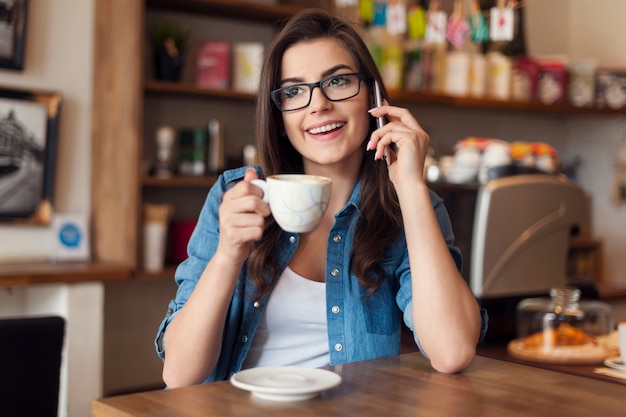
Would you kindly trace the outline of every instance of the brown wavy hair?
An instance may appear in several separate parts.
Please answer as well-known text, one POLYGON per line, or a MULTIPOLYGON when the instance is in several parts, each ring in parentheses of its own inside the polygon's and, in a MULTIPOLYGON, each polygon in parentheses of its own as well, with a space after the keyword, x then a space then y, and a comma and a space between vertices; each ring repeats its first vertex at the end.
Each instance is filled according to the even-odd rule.
MULTIPOLYGON (((378 80, 384 98, 389 100, 379 72, 366 45, 351 23, 320 9, 305 9, 291 18, 275 37, 267 50, 262 71, 256 111, 256 136, 260 162, 264 175, 268 176, 279 173, 300 173, 304 172, 302 157, 291 144, 284 131, 281 111, 271 102, 270 93, 280 85, 282 59, 285 51, 295 44, 322 38, 332 38, 342 43, 356 61, 359 70, 364 76, 364 83, 373 103, 373 81, 378 80)), ((382 161, 375 161, 371 152, 365 152, 359 174, 361 186, 360 214, 356 228, 351 256, 351 268, 361 284, 366 287, 370 296, 381 285, 385 277, 378 264, 402 227, 401 215, 397 196, 388 175, 386 164, 382 161)), ((278 279, 278 268, 275 250, 282 231, 270 216, 267 220, 263 238, 254 244, 247 263, 251 277, 258 290, 257 296, 266 295, 278 279)), ((368 134, 363 139, 363 147, 376 125, 372 116, 368 134)))

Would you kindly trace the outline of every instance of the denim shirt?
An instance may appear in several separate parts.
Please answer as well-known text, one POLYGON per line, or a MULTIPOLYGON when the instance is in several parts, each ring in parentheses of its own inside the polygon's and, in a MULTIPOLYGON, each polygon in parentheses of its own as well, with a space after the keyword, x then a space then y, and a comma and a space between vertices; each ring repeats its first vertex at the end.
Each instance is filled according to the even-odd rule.
MULTIPOLYGON (((404 233, 400 232, 381 263, 386 277, 384 282, 368 300, 367 291, 359 282, 349 267, 355 229, 359 215, 360 185, 356 184, 348 203, 335 215, 335 223, 328 236, 326 263, 326 297, 328 336, 328 344, 331 365, 400 354, 400 337, 402 321, 413 331, 411 278, 408 255, 404 233)), ((175 278, 178 288, 175 299, 170 301, 167 313, 160 326, 155 341, 155 347, 160 358, 165 357, 164 335, 168 325, 188 300, 206 265, 216 251, 219 239, 219 221, 218 212, 223 193, 244 178, 246 167, 224 172, 210 191, 202 209, 197 225, 190 239, 188 247, 188 257, 176 270, 175 278)), ((255 298, 255 288, 243 267, 238 280, 226 319, 220 356, 212 373, 205 382, 227 379, 241 368, 269 297, 255 298)), ((448 215, 439 197, 431 191, 431 199, 442 233, 459 270, 462 260, 460 250, 453 245, 454 238, 448 215)), ((286 267, 298 248, 299 237, 298 233, 283 232, 275 249, 279 265, 279 275, 286 267)), ((486 316, 483 311, 481 339, 486 331, 486 316)), ((419 340, 415 334, 415 340, 419 348, 419 340)))

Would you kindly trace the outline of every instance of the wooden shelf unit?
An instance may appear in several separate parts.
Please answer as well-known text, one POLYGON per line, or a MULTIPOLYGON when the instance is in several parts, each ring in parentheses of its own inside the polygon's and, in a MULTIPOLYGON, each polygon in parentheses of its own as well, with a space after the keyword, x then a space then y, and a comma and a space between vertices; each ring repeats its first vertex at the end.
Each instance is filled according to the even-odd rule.
MULTIPOLYGON (((96 0, 95 8, 96 22, 95 46, 93 126, 93 256, 99 262, 114 262, 132 266, 133 270, 137 269, 139 230, 141 218, 142 190, 169 190, 193 187, 211 187, 215 177, 158 179, 144 176, 141 167, 144 101, 146 97, 197 99, 250 104, 257 98, 253 95, 229 90, 200 89, 189 83, 170 83, 144 79, 146 11, 150 10, 218 17, 264 24, 279 25, 281 21, 297 12, 301 8, 285 5, 233 0, 96 0)), ((626 110, 617 110, 575 107, 568 104, 552 105, 446 96, 424 92, 390 91, 391 102, 402 104, 438 106, 445 110, 450 108, 525 113, 555 117, 573 115, 596 116, 626 116, 626 110)))
POLYGON ((102 263, 80 262, 43 262, 19 263, 3 263, 0 272, 0 287, 7 287, 9 288, 48 284, 66 284, 90 281, 100 281, 107 282, 124 281, 130 279, 132 275, 132 268, 126 265, 102 263))
MULTIPOLYGON (((626 109, 615 110, 607 108, 585 107, 577 107, 567 103, 552 104, 550 105, 537 102, 507 101, 485 98, 462 97, 445 95, 424 91, 389 91, 390 99, 394 102, 405 104, 436 105, 451 108, 458 108, 540 113, 571 115, 588 115, 621 116, 626 115, 626 109)), ((199 88, 192 84, 146 80, 144 86, 146 94, 154 94, 178 96, 196 96, 217 99, 254 102, 257 98, 254 94, 238 92, 229 89, 223 90, 199 88)))

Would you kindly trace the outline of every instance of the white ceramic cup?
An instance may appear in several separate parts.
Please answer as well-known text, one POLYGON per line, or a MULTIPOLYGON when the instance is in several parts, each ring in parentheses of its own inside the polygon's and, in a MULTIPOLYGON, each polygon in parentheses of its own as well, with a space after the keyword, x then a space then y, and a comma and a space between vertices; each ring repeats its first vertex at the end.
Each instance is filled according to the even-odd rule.
POLYGON ((626 321, 624 322, 620 322, 618 325, 618 342, 620 355, 622 359, 622 361, 626 361, 626 321))
POLYGON ((302 233, 311 231, 319 224, 329 203, 332 182, 330 178, 320 176, 300 174, 282 174, 270 176, 265 180, 252 180, 253 183, 264 191, 263 200, 269 204, 273 217, 282 229, 289 232, 302 233))

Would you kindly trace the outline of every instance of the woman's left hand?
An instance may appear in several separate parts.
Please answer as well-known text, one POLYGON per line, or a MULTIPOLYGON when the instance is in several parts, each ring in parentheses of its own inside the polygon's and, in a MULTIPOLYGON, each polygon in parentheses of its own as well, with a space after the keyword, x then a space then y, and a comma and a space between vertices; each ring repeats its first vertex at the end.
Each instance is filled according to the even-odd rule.
POLYGON ((367 146, 367 150, 376 150, 374 158, 378 160, 383 158, 385 154, 385 147, 395 144, 395 151, 389 152, 391 159, 388 163, 390 181, 397 185, 405 181, 416 182, 424 182, 424 164, 428 151, 430 139, 428 135, 409 111, 405 108, 395 107, 386 104, 370 110, 370 114, 374 117, 385 117, 389 122, 373 132, 367 146))

